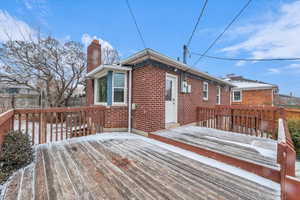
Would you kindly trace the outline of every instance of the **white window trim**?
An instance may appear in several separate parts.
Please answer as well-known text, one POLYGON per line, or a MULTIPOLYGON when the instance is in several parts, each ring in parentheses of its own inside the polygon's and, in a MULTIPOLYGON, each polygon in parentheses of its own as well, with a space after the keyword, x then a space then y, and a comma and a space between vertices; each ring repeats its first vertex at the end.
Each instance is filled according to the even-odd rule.
POLYGON ((105 74, 101 74, 101 75, 96 77, 94 80, 94 105, 101 105, 106 106, 107 104, 107 102, 97 102, 98 93, 97 89, 98 91, 98 81, 97 81, 98 79, 103 77, 107 75, 107 73, 103 73, 105 74))
POLYGON ((242 102, 242 90, 233 90, 232 93, 232 102, 242 102), (235 100, 234 97, 234 92, 240 92, 240 100, 235 100))
POLYGON ((206 94, 207 92, 207 97, 203 96, 203 100, 207 101, 209 96, 209 86, 208 82, 203 82, 202 95, 204 92, 205 85, 207 85, 206 89, 207 88, 206 94))
MULTIPOLYGON (((123 71, 113 71, 112 80, 112 105, 115 106, 123 106, 127 105, 127 90, 128 92, 127 83, 127 73, 123 71), (114 74, 116 73, 123 73, 125 75, 124 82, 125 80, 124 87, 124 102, 114 102, 114 88, 115 90, 114 83, 114 74)), ((120 87, 115 87, 118 88, 122 88, 120 87)))
POLYGON ((221 87, 219 86, 217 86, 217 96, 219 96, 217 104, 220 105, 221 103, 221 87))

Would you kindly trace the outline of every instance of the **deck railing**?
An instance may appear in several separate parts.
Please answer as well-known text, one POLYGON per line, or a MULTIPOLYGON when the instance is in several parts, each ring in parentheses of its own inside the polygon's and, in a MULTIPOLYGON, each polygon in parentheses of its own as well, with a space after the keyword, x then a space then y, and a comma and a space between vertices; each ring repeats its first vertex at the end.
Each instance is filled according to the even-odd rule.
POLYGON ((277 161, 279 165, 280 163, 281 185, 281 199, 287 199, 289 200, 298 199, 300 195, 300 180, 294 178, 295 176, 295 166, 296 152, 295 152, 293 143, 288 127, 287 122, 285 118, 284 113, 281 113, 281 115, 278 121, 278 125, 277 156, 277 161))
POLYGON ((0 115, 0 149, 3 142, 4 138, 8 132, 12 130, 13 126, 12 127, 13 122, 14 112, 15 111, 11 110, 5 112, 1 114, 0 115))
POLYGON ((279 109, 276 107, 267 106, 269 107, 247 106, 216 106, 212 107, 197 107, 197 121, 199 126, 218 129, 253 135, 261 137, 265 137, 275 139, 277 138, 277 122, 279 109))
POLYGON ((33 145, 64 140, 70 138, 89 135, 102 132, 105 122, 105 112, 106 108, 102 106, 91 106, 89 107, 56 108, 38 109, 17 109, 9 111, 0 115, 0 145, 2 144, 4 136, 11 130, 18 130, 30 136, 33 145))

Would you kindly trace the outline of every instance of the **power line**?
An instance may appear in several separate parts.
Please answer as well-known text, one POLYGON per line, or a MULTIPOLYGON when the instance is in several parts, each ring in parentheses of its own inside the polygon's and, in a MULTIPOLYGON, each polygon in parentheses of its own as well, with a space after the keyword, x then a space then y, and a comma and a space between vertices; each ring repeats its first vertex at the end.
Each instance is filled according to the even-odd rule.
POLYGON ((300 60, 300 56, 298 59, 298 57, 292 58, 268 58, 270 59, 266 58, 258 59, 252 58, 254 59, 250 58, 235 58, 221 57, 206 55, 205 55, 198 53, 192 52, 192 54, 196 55, 200 55, 207 58, 219 60, 236 61, 291 61, 300 60))
POLYGON ((249 0, 238 13, 232 20, 225 28, 223 32, 218 36, 204 52, 197 60, 194 64, 194 66, 197 65, 197 64, 206 54, 216 43, 225 33, 230 27, 240 16, 249 5, 252 1, 253 0, 249 0))
POLYGON ((195 33, 197 29, 198 23, 199 25, 200 20, 202 17, 204 13, 204 11, 207 5, 208 1, 209 0, 205 0, 204 4, 201 10, 198 18, 193 30, 191 35, 188 41, 186 46, 188 47, 190 44, 195 33))
POLYGON ((144 48, 146 48, 146 44, 141 32, 141 31, 137 23, 137 21, 134 14, 132 9, 131 8, 129 1, 130 0, 126 0, 126 3, 129 11, 135 24, 137 31, 142 42, 144 48))

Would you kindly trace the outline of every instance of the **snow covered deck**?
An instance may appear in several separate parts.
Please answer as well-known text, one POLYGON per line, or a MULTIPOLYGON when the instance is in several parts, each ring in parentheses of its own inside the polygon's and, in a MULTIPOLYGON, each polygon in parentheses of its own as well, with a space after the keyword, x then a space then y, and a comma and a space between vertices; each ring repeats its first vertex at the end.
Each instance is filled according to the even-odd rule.
POLYGON ((62 141, 50 144, 37 145, 36 162, 30 166, 17 172, 7 184, 3 199, 7 200, 14 199, 138 199, 245 199, 280 199, 280 185, 269 180, 248 172, 173 146, 169 145, 147 138, 131 134, 121 133, 105 133, 62 141))
POLYGON ((183 126, 181 127, 167 130, 159 131, 152 134, 188 144, 193 146, 198 147, 219 153, 225 155, 239 159, 247 161, 260 165, 275 169, 279 169, 279 166, 276 161, 277 157, 277 142, 271 139, 264 138, 252 136, 249 135, 230 132, 209 128, 200 127, 196 126, 183 126))

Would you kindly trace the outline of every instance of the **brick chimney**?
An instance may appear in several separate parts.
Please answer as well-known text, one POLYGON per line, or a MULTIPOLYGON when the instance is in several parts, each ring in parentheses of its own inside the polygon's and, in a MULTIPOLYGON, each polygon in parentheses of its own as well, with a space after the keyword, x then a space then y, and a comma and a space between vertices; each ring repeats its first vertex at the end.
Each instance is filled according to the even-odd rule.
MULTIPOLYGON (((91 44, 88 46, 87 51, 87 72, 90 72, 96 68, 101 65, 101 45, 100 45, 98 40, 93 40, 91 44)), ((93 105, 94 103, 94 80, 89 79, 88 81, 87 79, 87 92, 86 90, 87 105, 93 105)))

